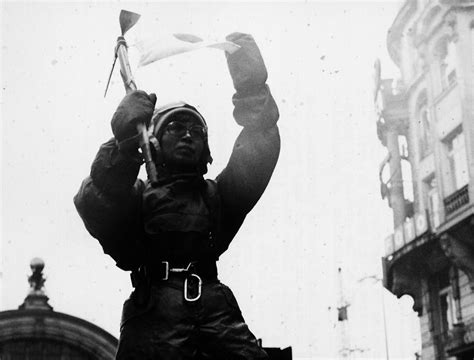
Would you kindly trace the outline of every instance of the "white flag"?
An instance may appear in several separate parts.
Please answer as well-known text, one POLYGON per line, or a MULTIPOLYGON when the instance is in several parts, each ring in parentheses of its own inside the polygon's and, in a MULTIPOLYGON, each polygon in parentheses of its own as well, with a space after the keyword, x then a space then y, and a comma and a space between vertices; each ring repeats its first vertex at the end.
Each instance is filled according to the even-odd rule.
POLYGON ((171 37, 166 39, 162 38, 158 39, 140 39, 130 46, 136 47, 139 52, 138 68, 144 66, 161 59, 175 55, 200 49, 205 48, 214 48, 226 51, 229 53, 233 53, 241 47, 229 41, 205 41, 196 35, 188 34, 175 34, 171 37))

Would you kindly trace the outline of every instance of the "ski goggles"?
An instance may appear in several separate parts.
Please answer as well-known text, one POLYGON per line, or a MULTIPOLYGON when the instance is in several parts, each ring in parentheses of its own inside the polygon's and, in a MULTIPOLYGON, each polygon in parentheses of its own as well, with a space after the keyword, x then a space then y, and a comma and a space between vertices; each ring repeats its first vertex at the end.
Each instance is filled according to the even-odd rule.
POLYGON ((173 136, 181 138, 182 137, 189 133, 192 138, 200 138, 204 140, 207 134, 206 129, 202 126, 198 124, 193 124, 189 126, 184 123, 180 121, 173 121, 168 123, 165 128, 165 132, 166 132, 173 136))

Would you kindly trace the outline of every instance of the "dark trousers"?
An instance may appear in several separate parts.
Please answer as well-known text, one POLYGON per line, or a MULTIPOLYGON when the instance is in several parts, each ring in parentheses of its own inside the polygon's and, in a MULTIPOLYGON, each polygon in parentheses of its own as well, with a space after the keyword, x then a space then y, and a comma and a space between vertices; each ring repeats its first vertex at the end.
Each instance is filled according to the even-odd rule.
POLYGON ((156 286, 152 286, 149 301, 144 306, 137 306, 131 298, 125 302, 122 317, 121 332, 116 360, 149 360, 153 359, 176 360, 199 359, 220 359, 227 360, 238 359, 255 360, 260 359, 268 360, 268 357, 246 325, 232 291, 225 285, 216 280, 202 284, 202 296, 196 302, 189 302, 184 299, 183 290, 183 280, 174 278, 156 286))

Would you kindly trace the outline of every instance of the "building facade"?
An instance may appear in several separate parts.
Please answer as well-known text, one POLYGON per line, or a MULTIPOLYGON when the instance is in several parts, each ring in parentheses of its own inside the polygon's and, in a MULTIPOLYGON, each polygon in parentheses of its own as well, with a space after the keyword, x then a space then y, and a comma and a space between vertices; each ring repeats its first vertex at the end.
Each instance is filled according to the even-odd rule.
POLYGON ((422 359, 474 359, 474 1, 462 0, 405 0, 388 33, 387 43, 390 56, 400 70, 400 80, 382 79, 380 61, 375 63, 375 102, 378 138, 387 149, 387 155, 380 166, 381 194, 393 211, 394 232, 385 239, 386 252, 383 258, 384 286, 396 296, 410 295, 414 302, 413 309, 419 314, 422 345, 422 359))
POLYGON ((66 314, 54 311, 48 302, 48 298, 44 291, 44 279, 42 271, 45 263, 39 258, 34 258, 31 263, 32 274, 29 278, 30 287, 27 297, 17 310, 0 311, 0 360, 21 360, 25 359, 50 360, 114 360, 118 340, 112 335, 101 328, 85 320, 66 314))

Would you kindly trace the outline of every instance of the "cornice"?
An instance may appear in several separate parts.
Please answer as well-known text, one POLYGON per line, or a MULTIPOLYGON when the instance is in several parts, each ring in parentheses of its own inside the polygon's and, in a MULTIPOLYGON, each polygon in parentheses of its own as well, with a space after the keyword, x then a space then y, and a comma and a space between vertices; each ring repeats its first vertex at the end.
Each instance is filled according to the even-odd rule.
POLYGON ((387 34, 387 46, 389 54, 394 62, 400 67, 400 40, 403 33, 403 28, 410 18, 414 16, 417 8, 417 0, 406 0, 399 11, 387 34))
POLYGON ((416 0, 407 0, 402 6, 392 24, 387 34, 387 46, 390 57, 399 67, 401 62, 400 47, 401 38, 403 35, 404 29, 411 18, 418 16, 414 21, 414 28, 418 27, 419 23, 423 21, 429 14, 431 9, 433 9, 437 6, 439 6, 443 12, 439 23, 429 28, 427 33, 419 34, 415 33, 414 44, 416 48, 423 43, 428 41, 445 25, 452 25, 449 23, 453 20, 448 18, 457 10, 464 10, 474 8, 474 0, 465 1, 461 0, 450 0, 440 1, 437 3, 432 1, 422 12, 421 14, 416 15, 416 11, 418 7, 416 0))
POLYGON ((66 314, 50 310, 40 309, 25 309, 23 310, 12 310, 0 312, 0 344, 12 341, 24 339, 52 340, 62 342, 83 350, 92 355, 94 359, 106 360, 110 360, 114 358, 118 340, 112 335, 103 329, 85 320, 66 314))

